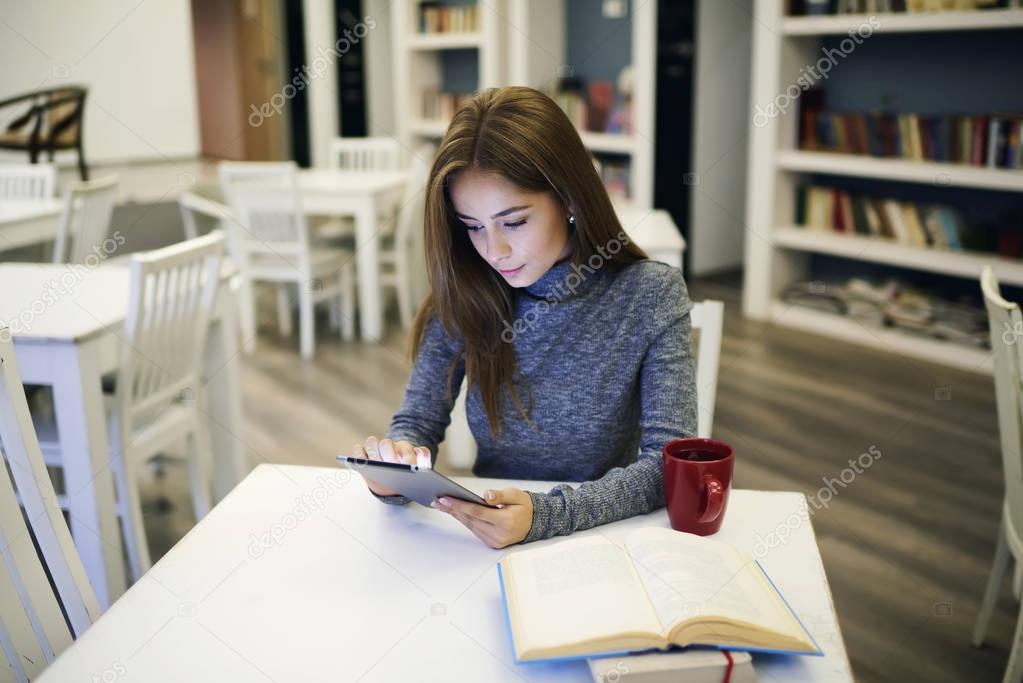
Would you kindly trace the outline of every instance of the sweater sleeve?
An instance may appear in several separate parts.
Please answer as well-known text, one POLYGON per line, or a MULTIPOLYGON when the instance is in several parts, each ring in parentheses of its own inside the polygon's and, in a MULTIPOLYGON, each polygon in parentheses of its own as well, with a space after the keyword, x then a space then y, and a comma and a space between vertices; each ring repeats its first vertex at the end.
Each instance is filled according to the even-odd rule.
MULTIPOLYGON (((452 362, 461 352, 461 342, 449 333, 435 315, 428 323, 420 345, 419 351, 407 384, 402 405, 392 418, 386 437, 395 441, 406 440, 417 446, 427 447, 430 451, 432 462, 436 462, 438 444, 443 440, 446 429, 450 423, 450 413, 460 390, 465 371, 464 355, 456 364, 451 380, 453 387, 450 400, 447 393, 448 372, 452 362)), ((382 502, 394 504, 405 504, 410 500, 402 495, 382 496, 374 494, 382 502)))
POLYGON ((664 505, 663 479, 661 449, 669 440, 695 435, 697 419, 695 369, 691 346, 691 303, 680 271, 673 269, 667 285, 659 292, 654 311, 650 342, 641 367, 639 385, 641 441, 637 461, 625 467, 612 468, 601 478, 578 486, 558 485, 546 493, 529 492, 533 505, 532 525, 523 543, 566 534, 652 511, 664 505))

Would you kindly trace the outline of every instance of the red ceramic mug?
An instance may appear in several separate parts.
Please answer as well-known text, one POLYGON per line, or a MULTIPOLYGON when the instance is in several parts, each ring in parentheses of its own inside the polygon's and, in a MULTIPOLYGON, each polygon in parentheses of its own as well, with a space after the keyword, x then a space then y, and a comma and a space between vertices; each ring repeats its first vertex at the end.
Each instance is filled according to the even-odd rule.
POLYGON ((665 501, 671 526, 675 530, 702 535, 714 534, 720 529, 727 505, 734 468, 734 451, 728 444, 717 440, 702 438, 683 438, 670 441, 662 448, 665 501))

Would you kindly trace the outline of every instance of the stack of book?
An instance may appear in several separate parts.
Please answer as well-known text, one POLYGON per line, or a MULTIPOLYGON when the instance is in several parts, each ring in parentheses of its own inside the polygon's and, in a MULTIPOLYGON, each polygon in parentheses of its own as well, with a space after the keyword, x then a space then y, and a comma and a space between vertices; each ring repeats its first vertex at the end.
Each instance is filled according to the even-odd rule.
POLYGON ((1016 7, 1020 6, 1019 0, 791 0, 788 14, 795 16, 809 15, 864 14, 963 11, 1016 7))
POLYGON ((439 2, 420 2, 420 22, 419 29, 421 33, 438 33, 471 32, 478 30, 478 9, 476 5, 458 6, 446 6, 439 2))
POLYGON ((552 94, 551 97, 566 114, 577 130, 582 130, 585 128, 587 113, 586 102, 581 92, 574 90, 562 90, 552 94))
POLYGON ((800 148, 805 150, 826 151, 882 157, 893 157, 919 161, 938 161, 1007 169, 1023 169, 1023 114, 965 115, 927 115, 914 113, 840 112, 824 111, 810 106, 802 108, 800 124, 800 148))
POLYGON ((451 119, 458 108, 473 95, 472 94, 443 92, 435 88, 428 88, 423 91, 422 117, 428 120, 436 120, 447 121, 451 119))
POLYGON ((897 328, 902 331, 973 347, 989 348, 990 344, 986 313, 981 307, 969 303, 946 300, 932 293, 912 287, 896 279, 874 282, 860 278, 852 278, 845 282, 803 281, 792 284, 782 294, 782 300, 787 303, 852 318, 864 324, 897 328))

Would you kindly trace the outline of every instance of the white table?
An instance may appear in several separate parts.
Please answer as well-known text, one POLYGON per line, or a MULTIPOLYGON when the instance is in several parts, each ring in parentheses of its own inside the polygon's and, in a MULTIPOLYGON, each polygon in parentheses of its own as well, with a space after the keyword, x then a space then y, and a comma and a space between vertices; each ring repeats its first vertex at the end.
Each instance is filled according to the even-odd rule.
POLYGON ((408 177, 406 170, 386 171, 349 171, 330 169, 308 169, 299 171, 298 183, 305 213, 314 215, 350 216, 355 220, 356 234, 356 264, 358 283, 360 330, 362 338, 368 341, 379 341, 383 330, 382 303, 379 279, 379 248, 380 238, 377 216, 381 208, 400 200, 408 177))
POLYGON ((31 200, 0 200, 0 252, 46 242, 52 242, 56 236, 60 214, 63 206, 63 201, 59 199, 31 200))
MULTIPOLYGON (((292 683, 304 681, 590 681, 585 662, 514 665, 494 564, 507 552, 487 548, 450 516, 418 505, 388 506, 373 499, 359 476, 337 468, 261 465, 167 554, 38 679, 53 683, 115 671, 120 682, 263 680, 292 683)), ((810 521, 789 523, 806 500, 800 493, 735 490, 719 538, 749 552, 783 526, 791 526, 786 543, 769 550, 761 561, 825 652, 825 657, 754 656, 762 682, 851 681, 850 668, 810 521)), ((630 530, 643 526, 668 526, 663 510, 584 532, 621 540, 630 530)), ((488 486, 517 486, 545 491, 549 483, 460 479, 478 493, 488 486)))
POLYGON ((643 249, 654 260, 665 262, 680 269, 683 269, 683 253, 686 247, 685 241, 668 212, 661 209, 640 209, 627 204, 615 204, 615 210, 621 224, 634 243, 643 249))
MULTIPOLYGON (((126 583, 113 484, 101 382, 102 375, 117 368, 127 308, 130 274, 125 264, 106 264, 96 267, 24 263, 0 263, 0 324, 9 326, 23 383, 52 386, 72 534, 101 604, 106 606, 125 591, 126 583)), ((244 450, 236 446, 241 430, 241 403, 237 361, 238 347, 235 295, 224 282, 220 290, 206 355, 206 389, 213 451, 216 455, 214 476, 215 500, 220 498, 247 473, 244 450)))

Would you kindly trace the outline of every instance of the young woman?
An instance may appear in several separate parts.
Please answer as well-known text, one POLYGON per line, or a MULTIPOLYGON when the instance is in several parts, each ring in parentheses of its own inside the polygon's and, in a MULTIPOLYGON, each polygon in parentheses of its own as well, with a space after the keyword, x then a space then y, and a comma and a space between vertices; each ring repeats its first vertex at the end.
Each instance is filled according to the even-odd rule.
MULTIPOLYGON (((680 270, 649 259, 626 235, 589 156, 570 120, 550 98, 531 88, 509 87, 482 92, 457 111, 439 148, 428 179, 425 220, 427 263, 431 291, 417 315, 410 339, 413 367, 402 404, 383 439, 372 436, 354 447, 355 456, 394 462, 433 462, 464 376, 468 381, 466 413, 479 450, 473 473, 482 477, 586 482, 577 487, 560 484, 546 493, 507 488, 484 493, 494 509, 454 499, 439 499, 433 506, 454 516, 487 545, 497 548, 569 533, 653 510, 664 505, 661 448, 669 439, 694 435, 697 419, 688 294, 680 270)), ((384 502, 404 504, 409 500, 369 480, 370 490, 384 502)))

